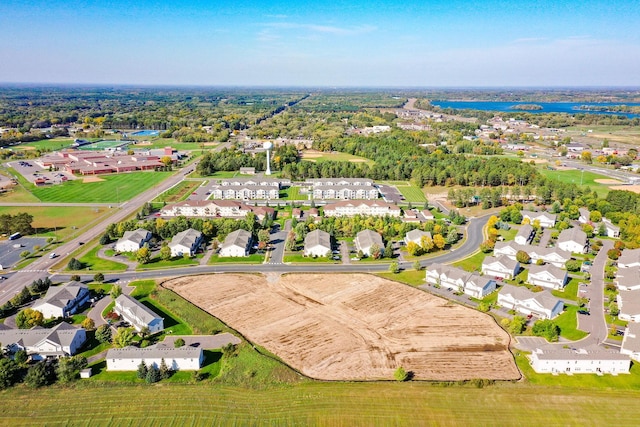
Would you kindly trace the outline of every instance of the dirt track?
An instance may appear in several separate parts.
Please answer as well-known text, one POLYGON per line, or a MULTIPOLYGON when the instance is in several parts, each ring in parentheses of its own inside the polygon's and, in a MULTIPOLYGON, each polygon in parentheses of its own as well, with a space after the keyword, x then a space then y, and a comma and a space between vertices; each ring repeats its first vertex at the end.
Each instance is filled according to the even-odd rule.
POLYGON ((303 373, 314 378, 332 380, 359 380, 392 379, 395 370, 399 365, 414 373, 417 380, 518 379, 520 375, 508 350, 509 336, 488 316, 409 287, 371 275, 361 274, 297 274, 264 276, 244 274, 217 274, 208 276, 186 277, 169 281, 163 284, 238 330, 250 340, 263 346, 303 373))

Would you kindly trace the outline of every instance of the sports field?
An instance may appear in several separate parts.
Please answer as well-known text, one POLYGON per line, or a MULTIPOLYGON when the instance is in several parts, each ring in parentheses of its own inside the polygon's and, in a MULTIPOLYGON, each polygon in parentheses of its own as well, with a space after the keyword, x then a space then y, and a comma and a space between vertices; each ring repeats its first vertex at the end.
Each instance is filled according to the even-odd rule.
POLYGON ((337 152, 324 152, 313 150, 305 150, 302 154, 301 158, 304 160, 313 162, 336 161, 346 161, 356 163, 365 163, 372 166, 375 162, 371 160, 361 157, 353 155, 347 153, 337 152))
POLYGON ((401 366, 421 380, 520 379, 520 374, 508 349, 509 335, 489 316, 401 284, 368 274, 291 274, 281 275, 218 274, 186 277, 167 281, 163 285, 210 313, 309 377, 330 380, 364 380, 393 379, 393 372, 401 366))
POLYGON ((591 189, 596 191, 600 197, 605 197, 609 190, 609 186, 596 182, 596 180, 608 179, 609 177, 588 171, 584 171, 576 169, 568 170, 550 170, 546 168, 539 168, 538 170, 541 174, 549 179, 567 183, 572 183, 578 185, 589 186, 591 189))
POLYGON ((77 203, 120 203, 128 200, 154 186, 170 176, 173 172, 134 172, 122 174, 99 175, 105 181, 95 182, 84 182, 80 180, 69 181, 63 184, 53 186, 33 188, 32 192, 40 201, 54 203, 58 202, 77 203))

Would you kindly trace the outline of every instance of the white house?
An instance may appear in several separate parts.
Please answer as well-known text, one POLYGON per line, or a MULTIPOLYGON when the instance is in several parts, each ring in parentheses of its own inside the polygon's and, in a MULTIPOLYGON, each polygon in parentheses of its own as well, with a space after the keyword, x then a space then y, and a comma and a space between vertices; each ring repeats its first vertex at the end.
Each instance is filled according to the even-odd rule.
POLYGON ((588 248, 588 241, 586 233, 579 228, 575 227, 573 228, 565 229, 560 232, 557 242, 557 246, 562 250, 574 253, 585 253, 588 248))
POLYGON ((627 327, 626 327, 622 343, 620 352, 623 354, 629 355, 633 360, 640 361, 640 323, 628 323, 627 327))
POLYGON ((304 256, 310 256, 323 257, 331 254, 331 239, 329 233, 318 229, 312 231, 307 234, 304 240, 304 256))
POLYGON ((313 198, 322 200, 327 199, 376 199, 380 196, 377 187, 373 186, 355 185, 318 185, 313 187, 313 198))
POLYGON ((248 256, 252 239, 251 232, 240 229, 228 234, 219 251, 219 256, 224 257, 243 257, 248 256))
POLYGON ((561 313, 564 307, 564 303, 560 300, 554 297, 547 290, 535 293, 524 287, 518 287, 508 284, 504 284, 498 295, 498 305, 508 309, 512 309, 525 315, 534 315, 543 319, 552 319, 561 313))
POLYGON ((144 327, 148 328, 150 333, 154 333, 162 331, 164 329, 163 318, 158 315, 134 298, 124 294, 122 294, 115 299, 114 312, 120 315, 123 319, 131 324, 137 331, 141 331, 144 327))
POLYGON ((324 215, 328 217, 337 216, 335 217, 360 215, 367 216, 387 216, 399 217, 401 214, 401 209, 396 205, 382 201, 376 200, 359 200, 357 201, 344 201, 328 204, 324 208, 324 215))
POLYGON ((534 230, 532 225, 528 224, 523 224, 518 231, 514 239, 517 244, 524 245, 530 243, 532 239, 534 234, 534 230))
POLYGON ((640 248, 638 249, 626 249, 622 251, 621 255, 618 260, 618 267, 623 268, 640 267, 640 248))
POLYGON ((74 327, 65 322, 63 322, 50 329, 46 329, 41 327, 35 327, 31 329, 10 329, 8 328, 0 329, 0 344, 4 350, 13 353, 19 350, 24 350, 34 360, 46 359, 48 357, 57 357, 70 356, 76 354, 78 350, 86 341, 86 333, 84 329, 74 327))
POLYGON ((590 223, 590 216, 591 214, 589 210, 585 208, 579 208, 579 216, 578 221, 581 225, 582 224, 590 223))
POLYGON ((169 244, 171 251, 171 255, 174 257, 183 256, 187 254, 192 257, 196 252, 202 243, 203 237, 202 232, 190 228, 178 233, 174 236, 169 244))
POLYGON ((368 229, 367 230, 363 230, 357 233, 355 240, 355 244, 358 251, 362 251, 362 253, 368 256, 371 256, 371 251, 373 246, 376 245, 380 249, 382 254, 384 251, 384 246, 381 235, 376 232, 368 229))
POLYGON ((79 282, 74 281, 58 286, 51 286, 43 298, 37 301, 32 307, 33 309, 41 312, 45 318, 69 317, 74 314, 89 300, 90 294, 88 287, 79 282))
POLYGON ((126 231, 121 239, 117 240, 115 247, 116 251, 121 252, 134 252, 138 250, 143 247, 145 243, 151 239, 151 234, 149 231, 142 229, 138 229, 133 231, 126 231))
POLYGON ((163 207, 161 215, 165 217, 175 217, 180 216, 191 217, 214 218, 245 218, 249 212, 253 212, 260 221, 267 217, 274 217, 274 209, 266 206, 250 206, 238 201, 232 200, 208 200, 194 201, 188 200, 163 207))
POLYGON ((409 244, 409 242, 413 242, 419 246, 421 246, 422 238, 425 237, 431 238, 432 237, 430 232, 423 231, 418 229, 415 229, 410 231, 405 235, 404 240, 405 244, 409 244))
POLYGON ((529 269, 527 282, 533 285, 541 286, 547 288, 559 290, 564 288, 568 280, 568 272, 552 265, 542 266, 532 265, 527 268, 529 269))
POLYGON ((631 267, 629 268, 624 268, 618 269, 617 275, 615 280, 618 290, 623 290, 627 291, 636 290, 640 290, 640 267, 631 267))
POLYGON ((622 320, 634 322, 640 322, 640 290, 628 290, 630 291, 620 290, 617 296, 617 301, 619 309, 619 313, 618 317, 622 320))
POLYGON ((531 258, 532 262, 537 262, 539 259, 548 264, 551 264, 557 267, 564 267, 566 262, 571 259, 571 252, 567 251, 557 248, 542 248, 544 247, 531 246, 528 253, 531 258))
POLYGON ((482 299, 487 295, 495 291, 496 287, 496 282, 488 277, 481 276, 475 273, 471 273, 456 267, 440 264, 432 264, 427 268, 425 278, 426 282, 430 284, 446 287, 450 287, 473 297, 482 299))
POLYGON ((202 348, 198 347, 185 346, 177 348, 165 347, 155 345, 144 348, 130 347, 109 349, 106 354, 107 370, 112 371, 136 371, 141 362, 144 362, 147 367, 153 366, 159 368, 163 359, 168 368, 174 370, 197 370, 201 368, 204 361, 204 354, 202 348))
POLYGON ((505 256, 496 257, 492 256, 487 256, 483 261, 481 269, 483 275, 485 275, 498 277, 504 279, 509 279, 515 277, 518 273, 520 269, 520 263, 505 256))
POLYGON ((631 362, 628 356, 623 355, 619 352, 598 347, 593 347, 588 349, 580 348, 576 349, 572 348, 557 348, 544 350, 537 349, 529 356, 532 368, 538 373, 567 374, 610 374, 614 375, 621 374, 628 374, 630 369, 631 362))
POLYGON ((532 225, 536 220, 539 221, 540 226, 546 228, 551 228, 555 226, 556 220, 556 214, 551 214, 547 212, 536 212, 525 210, 522 211, 523 220, 527 218, 532 225))
POLYGON ((617 226, 611 223, 612 222, 605 218, 603 218, 603 222, 607 233, 607 237, 615 238, 619 238, 620 234, 620 228, 617 226))

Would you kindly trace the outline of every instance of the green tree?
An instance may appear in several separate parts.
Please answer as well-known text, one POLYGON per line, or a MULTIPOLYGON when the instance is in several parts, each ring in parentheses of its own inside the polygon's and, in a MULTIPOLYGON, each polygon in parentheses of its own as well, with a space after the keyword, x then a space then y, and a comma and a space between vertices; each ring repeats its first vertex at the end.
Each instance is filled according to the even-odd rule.
POLYGON ((29 329, 35 326, 42 326, 44 323, 44 318, 43 314, 39 311, 28 308, 27 309, 20 311, 16 317, 16 324, 19 329, 29 329))
POLYGON ((75 258, 71 258, 69 262, 68 261, 67 269, 70 270, 79 270, 83 269, 83 264, 75 258))
POLYGON ((560 329, 552 320, 547 319, 536 321, 533 326, 532 331, 534 335, 543 337, 547 339, 548 341, 553 342, 557 341, 560 333, 560 329))
POLYGON ((409 378, 409 373, 401 366, 395 370, 394 375, 395 380, 401 382, 407 381, 409 378))
POLYGON ((380 259, 383 254, 383 250, 381 247, 374 243, 370 248, 370 255, 375 259, 380 259))
POLYGON ((571 259, 572 260, 568 260, 565 264, 565 268, 570 272, 576 272, 580 270, 581 268, 581 263, 580 261, 571 259))
POLYGON ((390 263, 389 268, 389 272, 395 274, 399 273, 400 269, 399 265, 397 261, 394 261, 390 263))
POLYGON ((389 240, 386 245, 384 251, 384 256, 387 258, 393 258, 394 255, 393 244, 391 240, 389 240))
POLYGON ((414 260, 413 266, 414 270, 419 271, 423 268, 422 267, 420 261, 416 260, 415 262, 414 260))
POLYGON ((29 356, 25 350, 19 350, 15 352, 13 359, 19 366, 24 366, 27 364, 29 356))
POLYGON ((177 348, 182 347, 186 344, 185 343, 184 339, 180 338, 178 338, 174 340, 174 347, 177 348))
POLYGON ((149 366, 147 374, 145 378, 146 383, 150 384, 155 383, 161 380, 161 375, 159 370, 153 365, 152 365, 150 366, 149 366))
POLYGON ((151 253, 149 248, 146 246, 141 247, 136 253, 136 260, 141 264, 146 264, 150 261, 151 257, 151 253))
POLYGON ((112 333, 111 329, 109 325, 104 324, 99 326, 96 330, 95 335, 96 340, 101 343, 106 343, 111 342, 112 337, 112 333))
POLYGON ((85 329, 86 330, 91 330, 95 329, 95 324, 94 320, 88 317, 81 322, 81 327, 85 329))
POLYGON ((529 255, 524 251, 523 250, 519 250, 516 254, 516 260, 521 264, 527 264, 529 263, 531 259, 529 255))
POLYGON ((161 380, 162 379, 167 379, 171 377, 172 373, 172 371, 167 365, 164 358, 162 358, 161 361, 159 368, 159 372, 161 380))
POLYGON ((17 383, 19 379, 20 368, 18 364, 13 360, 9 358, 0 358, 0 389, 5 389, 10 387, 17 383))
POLYGON ((142 379, 146 379, 147 373, 148 373, 148 369, 143 359, 138 366, 137 369, 137 378, 142 379))
POLYGON ((513 318, 509 323, 509 332, 514 335, 515 335, 519 334, 523 332, 526 325, 526 320, 524 317, 515 315, 513 318))
POLYGON ((30 367, 24 379, 24 383, 28 386, 32 388, 36 388, 51 384, 55 381, 55 373, 52 366, 45 361, 42 361, 30 367))
POLYGON ((96 273, 93 278, 94 282, 100 283, 104 282, 105 278, 103 273, 96 273))
POLYGON ((25 259, 29 257, 30 253, 28 250, 27 250, 20 252, 20 257, 25 259))
POLYGON ((117 285, 113 285, 110 292, 110 295, 113 300, 117 299, 122 293, 122 289, 121 286, 117 285))
POLYGON ((172 256, 171 252, 171 248, 167 245, 163 245, 160 250, 160 256, 162 260, 166 261, 170 260, 172 256))
POLYGON ((77 356, 71 357, 64 357, 59 359, 56 369, 56 373, 58 381, 62 383, 67 383, 73 381, 77 376, 79 371, 83 369, 87 366, 87 360, 85 357, 77 356))
POLYGON ((115 346, 119 348, 123 348, 129 346, 134 341, 135 334, 132 328, 127 328, 121 327, 117 329, 116 333, 113 337, 112 341, 115 346))

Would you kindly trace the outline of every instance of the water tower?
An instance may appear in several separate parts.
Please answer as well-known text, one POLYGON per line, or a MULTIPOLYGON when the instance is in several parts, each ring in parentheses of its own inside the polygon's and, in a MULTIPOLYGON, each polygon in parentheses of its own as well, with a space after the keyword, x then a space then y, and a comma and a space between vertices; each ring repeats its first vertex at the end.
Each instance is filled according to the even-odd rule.
POLYGON ((268 141, 263 144, 263 148, 266 150, 267 156, 267 165, 265 175, 271 175, 270 162, 270 152, 273 147, 273 143, 268 141))

